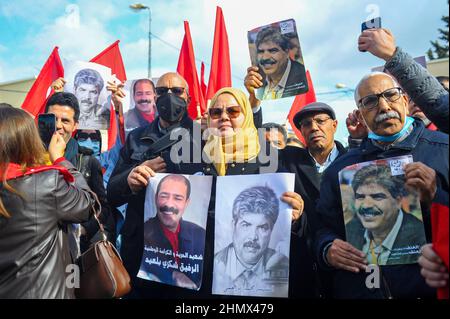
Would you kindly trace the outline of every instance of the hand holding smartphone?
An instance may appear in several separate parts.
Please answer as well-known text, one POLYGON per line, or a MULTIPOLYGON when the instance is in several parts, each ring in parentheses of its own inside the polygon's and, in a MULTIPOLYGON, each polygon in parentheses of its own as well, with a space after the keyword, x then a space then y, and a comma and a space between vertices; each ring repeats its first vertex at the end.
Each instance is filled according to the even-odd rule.
POLYGON ((54 114, 44 113, 46 114, 39 114, 38 117, 38 128, 41 139, 46 149, 48 149, 52 137, 56 130, 56 118, 54 114))
POLYGON ((379 17, 363 22, 361 28, 361 32, 362 32, 368 29, 378 29, 382 27, 381 24, 381 17, 379 17))
MULTIPOLYGON (((361 26, 361 32, 364 32, 365 30, 372 29, 380 29, 381 27, 381 17, 379 17, 363 22, 361 26)), ((366 50, 361 50, 361 52, 366 52, 366 50)))

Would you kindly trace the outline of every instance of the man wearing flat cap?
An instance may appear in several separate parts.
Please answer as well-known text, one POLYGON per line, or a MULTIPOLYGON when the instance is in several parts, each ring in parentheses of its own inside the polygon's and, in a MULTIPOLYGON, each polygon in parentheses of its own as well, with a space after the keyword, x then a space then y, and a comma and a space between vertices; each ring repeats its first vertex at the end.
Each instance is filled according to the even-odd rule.
POLYGON ((294 116, 294 124, 301 131, 306 143, 306 149, 288 146, 280 152, 283 165, 289 172, 296 174, 295 191, 300 194, 304 200, 305 207, 299 225, 295 230, 300 238, 300 241, 291 241, 291 245, 299 245, 294 250, 303 252, 299 259, 301 260, 297 270, 291 271, 290 276, 298 276, 295 281, 299 284, 292 288, 293 292, 289 296, 303 298, 308 293, 312 293, 319 297, 327 297, 330 293, 331 288, 326 273, 318 272, 310 250, 316 223, 315 204, 319 196, 321 175, 329 165, 337 158, 347 152, 342 144, 334 140, 337 127, 337 122, 335 112, 329 105, 319 102, 315 102, 307 105, 294 116))

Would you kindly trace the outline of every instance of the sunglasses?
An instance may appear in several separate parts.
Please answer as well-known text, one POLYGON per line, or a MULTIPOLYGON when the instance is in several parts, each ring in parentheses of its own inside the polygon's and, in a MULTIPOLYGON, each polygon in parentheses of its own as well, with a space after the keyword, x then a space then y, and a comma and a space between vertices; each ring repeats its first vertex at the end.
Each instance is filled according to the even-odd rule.
POLYGON ((80 140, 86 140, 90 138, 92 140, 98 141, 98 135, 95 133, 78 132, 77 135, 77 139, 80 140))
POLYGON ((230 118, 234 119, 240 116, 241 110, 240 106, 228 106, 230 107, 222 108, 210 108, 208 111, 210 118, 215 120, 221 118, 224 111, 226 111, 226 113, 230 118))
POLYGON ((180 96, 185 92, 185 88, 181 87, 171 87, 173 88, 165 87, 156 87, 155 90, 157 95, 159 96, 167 94, 169 91, 169 90, 174 94, 178 96, 180 96))

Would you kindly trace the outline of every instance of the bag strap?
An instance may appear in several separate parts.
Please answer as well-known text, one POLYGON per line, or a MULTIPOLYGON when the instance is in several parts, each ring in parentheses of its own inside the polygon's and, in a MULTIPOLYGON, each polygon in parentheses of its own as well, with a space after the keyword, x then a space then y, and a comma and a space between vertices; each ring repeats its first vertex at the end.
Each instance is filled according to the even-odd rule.
POLYGON ((90 191, 90 192, 93 196, 95 199, 95 201, 92 206, 93 213, 94 217, 97 222, 99 226, 99 230, 102 236, 102 240, 107 241, 107 238, 105 230, 103 225, 100 221, 98 217, 100 215, 101 211, 101 205, 96 194, 94 192, 90 191))

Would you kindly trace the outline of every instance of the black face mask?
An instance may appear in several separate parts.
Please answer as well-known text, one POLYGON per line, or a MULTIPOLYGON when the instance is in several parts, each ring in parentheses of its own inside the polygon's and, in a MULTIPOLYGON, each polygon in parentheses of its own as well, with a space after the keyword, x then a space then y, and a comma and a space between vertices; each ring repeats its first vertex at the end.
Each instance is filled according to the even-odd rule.
POLYGON ((182 98, 171 93, 167 93, 158 97, 156 103, 157 110, 160 117, 164 120, 170 123, 174 123, 179 121, 187 108, 187 102, 182 98))

